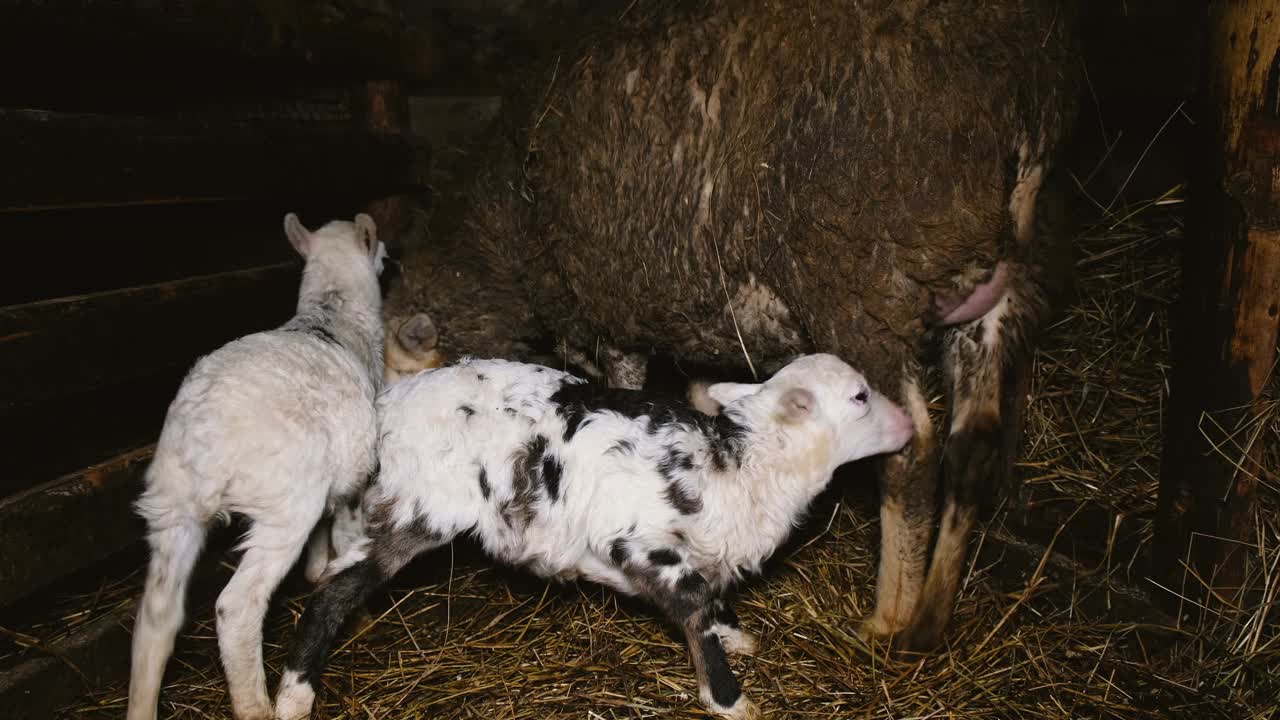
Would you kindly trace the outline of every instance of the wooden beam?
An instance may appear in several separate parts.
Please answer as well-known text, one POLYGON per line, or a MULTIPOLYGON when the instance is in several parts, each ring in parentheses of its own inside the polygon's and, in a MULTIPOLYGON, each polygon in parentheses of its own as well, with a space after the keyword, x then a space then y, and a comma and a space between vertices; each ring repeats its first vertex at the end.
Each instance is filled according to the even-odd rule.
POLYGON ((284 235, 281 223, 286 212, 293 211, 313 226, 331 218, 352 217, 360 206, 326 200, 323 208, 309 207, 304 202, 281 199, 254 204, 111 208, 35 213, 0 213, 0 237, 8 238, 6 262, 0 264, 0 307, 170 281, 200 275, 241 270, 289 261, 298 257, 284 235))
POLYGON ((1275 469, 1262 466, 1264 435, 1256 419, 1263 413, 1260 394, 1275 365, 1280 317, 1280 20, 1273 3, 1265 0, 1220 0, 1209 7, 1206 142, 1200 149, 1202 168, 1194 177, 1205 178, 1193 191, 1189 232, 1183 259, 1183 285, 1174 320, 1174 366, 1162 464, 1154 559, 1156 573, 1174 590, 1195 597, 1208 591, 1223 599, 1234 599, 1244 581, 1254 519, 1256 490, 1260 477, 1276 483, 1275 469))
POLYGON ((14 494, 156 440, 169 405, 189 367, 189 363, 180 363, 144 378, 84 393, 0 407, 0 457, 4 458, 4 472, 0 474, 0 498, 14 494))
POLYGON ((18 57, 29 63, 46 57, 60 61, 68 52, 99 61, 115 57, 160 59, 169 63, 210 59, 263 61, 322 69, 333 77, 379 76, 424 79, 434 76, 443 66, 438 32, 382 10, 386 3, 357 0, 341 0, 319 3, 308 0, 256 0, 230 3, 217 0, 17 0, 4 3, 5 22, 0 25, 0 56, 18 57))
POLYGON ((16 380, 0 385, 0 406, 64 397, 146 376, 175 365, 189 365, 199 356, 245 334, 273 327, 287 320, 295 310, 300 264, 293 261, 259 268, 197 277, 179 281, 0 308, 0 376, 16 380))
POLYGON ((6 171, 0 175, 0 212, 49 208, 163 204, 291 195, 345 195, 372 198, 423 188, 427 182, 427 147, 388 133, 260 130, 242 124, 212 125, 135 117, 4 109, 0 114, 0 148, 4 149, 6 171))
POLYGON ((143 474, 153 454, 154 446, 148 446, 119 456, 103 463, 0 500, 0 607, 5 605, 58 579, 85 568, 136 541, 142 535, 143 523, 131 511, 130 504, 141 489, 143 474))

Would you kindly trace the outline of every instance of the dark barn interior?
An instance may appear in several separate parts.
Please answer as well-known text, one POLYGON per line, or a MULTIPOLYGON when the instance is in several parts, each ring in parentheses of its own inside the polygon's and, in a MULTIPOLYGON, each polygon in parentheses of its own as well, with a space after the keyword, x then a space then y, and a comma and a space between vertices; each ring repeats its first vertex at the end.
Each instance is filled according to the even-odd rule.
MULTIPOLYGON (((1280 9, 1264 1, 1082 3, 1079 66, 1085 80, 1072 138, 1060 162, 1068 180, 1076 284, 1038 346, 1016 471, 1022 490, 984 514, 945 648, 923 658, 899 661, 857 639, 856 625, 874 603, 878 527, 874 484, 858 466, 842 472, 765 574, 742 589, 740 614, 761 636, 761 653, 734 667, 768 717, 1280 718, 1280 382, 1276 378, 1280 253, 1280 9)), ((234 338, 279 325, 293 314, 301 265, 282 235, 281 217, 296 211, 308 226, 368 211, 394 258, 410 259, 450 232, 503 106, 533 64, 550 62, 588 27, 603 27, 637 3, 503 0, 257 0, 228 4, 197 0, 38 2, 0 2, 0 54, 8 71, 0 90, 0 226, 9 254, 0 268, 0 457, 0 718, 124 718, 128 695, 130 636, 148 557, 142 521, 131 511, 170 400, 195 359, 234 338)), ((705 716, 681 640, 640 604, 590 584, 557 585, 487 562, 473 543, 462 541, 416 561, 371 601, 368 615, 339 636, 315 718, 628 718, 705 716)), ((165 675, 160 717, 231 717, 214 629, 213 602, 235 565, 236 522, 214 533, 188 593, 188 616, 165 675)), ((267 616, 265 657, 272 690, 309 591, 297 570, 283 584, 267 616)), ((690 377, 742 371, 654 360, 649 385, 680 393, 690 377)), ((555 338, 531 339, 555 363, 555 338)))

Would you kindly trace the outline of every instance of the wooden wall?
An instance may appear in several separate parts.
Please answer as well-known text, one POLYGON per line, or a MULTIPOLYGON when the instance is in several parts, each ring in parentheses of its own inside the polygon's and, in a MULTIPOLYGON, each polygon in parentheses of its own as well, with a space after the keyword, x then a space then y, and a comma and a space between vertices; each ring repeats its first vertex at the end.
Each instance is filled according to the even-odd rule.
MULTIPOLYGON (((235 337, 274 326, 292 314, 301 264, 282 234, 282 216, 293 210, 310 226, 363 210, 372 213, 389 248, 427 240, 413 216, 445 187, 456 193, 458 171, 500 105, 500 78, 552 43, 541 29, 571 17, 579 0, 324 0, 11 0, 0 4, 0 162, 0 237, 5 241, 0 267, 0 583, 0 717, 38 717, 127 672, 132 605, 118 605, 48 642, 21 634, 28 622, 42 623, 58 599, 116 584, 145 563, 141 523, 131 510, 168 404, 193 360, 235 337)), ((190 592, 193 613, 211 602, 230 537, 216 537, 190 592)))
POLYGON ((294 210, 311 226, 369 208, 388 240, 404 229, 406 205, 427 186, 427 146, 409 134, 407 89, 432 77, 441 68, 432 34, 378 2, 262 2, 58 0, 6 3, 0 23, 0 62, 9 70, 0 91, 0 235, 6 248, 0 271, 0 452, 0 608, 137 542, 140 526, 129 508, 169 401, 193 359, 236 337, 276 325, 292 315, 301 264, 284 237, 281 218, 294 210))

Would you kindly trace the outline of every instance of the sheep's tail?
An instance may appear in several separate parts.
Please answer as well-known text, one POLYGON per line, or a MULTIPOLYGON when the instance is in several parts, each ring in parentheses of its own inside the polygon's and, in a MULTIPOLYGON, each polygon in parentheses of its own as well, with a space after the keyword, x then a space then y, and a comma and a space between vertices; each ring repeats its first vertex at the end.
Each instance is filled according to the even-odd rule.
POLYGON ((203 547, 207 531, 205 523, 170 506, 160 492, 154 492, 155 485, 150 483, 150 487, 137 502, 137 511, 147 520, 149 527, 147 538, 151 554, 144 592, 139 605, 132 640, 132 663, 127 720, 154 720, 164 668, 172 651, 176 635, 184 619, 184 608, 187 586, 196 561, 203 547))

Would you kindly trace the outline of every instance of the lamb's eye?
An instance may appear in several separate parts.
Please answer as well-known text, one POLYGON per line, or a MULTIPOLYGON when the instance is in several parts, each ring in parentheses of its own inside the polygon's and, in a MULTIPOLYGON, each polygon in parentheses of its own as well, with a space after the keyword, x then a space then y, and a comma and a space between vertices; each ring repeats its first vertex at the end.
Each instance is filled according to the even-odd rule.
POLYGON ((868 393, 865 389, 860 391, 853 397, 853 401, 860 404, 867 402, 868 398, 868 393))

